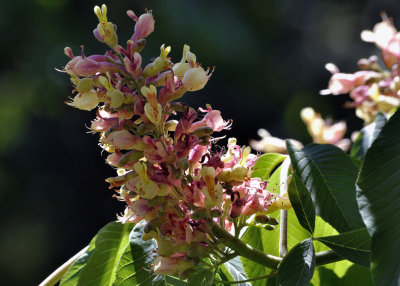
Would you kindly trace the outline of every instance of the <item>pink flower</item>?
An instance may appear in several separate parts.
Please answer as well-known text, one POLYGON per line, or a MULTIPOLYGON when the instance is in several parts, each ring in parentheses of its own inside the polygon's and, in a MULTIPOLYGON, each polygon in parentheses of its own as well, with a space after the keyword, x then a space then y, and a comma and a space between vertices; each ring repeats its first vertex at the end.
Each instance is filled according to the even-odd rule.
MULTIPOLYGON (((322 90, 320 92, 321 95, 327 95, 329 94, 336 95, 349 93, 355 87, 363 84, 370 79, 374 77, 379 77, 379 74, 373 71, 359 71, 353 74, 341 73, 338 72, 333 74, 329 82, 328 89, 322 90)), ((328 68, 334 64, 327 64, 328 68)))
POLYGON ((141 138, 132 134, 127 130, 123 130, 115 131, 111 133, 107 136, 107 141, 112 145, 119 149, 127 150, 131 149, 135 149, 143 151, 145 150, 146 146, 143 142, 141 138))
POLYGON ((191 132, 201 127, 208 127, 212 128, 214 132, 221 131, 221 130, 229 128, 229 122, 223 120, 221 113, 219 110, 210 110, 212 111, 208 111, 204 118, 200 121, 196 122, 192 125, 188 131, 191 132))
POLYGON ((134 33, 131 39, 134 43, 138 41, 140 39, 146 38, 148 35, 154 31, 154 24, 155 22, 153 17, 152 14, 148 13, 142 14, 138 19, 136 16, 136 19, 130 16, 132 16, 133 15, 129 13, 130 12, 134 13, 132 11, 128 11, 128 14, 130 17, 137 21, 135 27, 134 33))

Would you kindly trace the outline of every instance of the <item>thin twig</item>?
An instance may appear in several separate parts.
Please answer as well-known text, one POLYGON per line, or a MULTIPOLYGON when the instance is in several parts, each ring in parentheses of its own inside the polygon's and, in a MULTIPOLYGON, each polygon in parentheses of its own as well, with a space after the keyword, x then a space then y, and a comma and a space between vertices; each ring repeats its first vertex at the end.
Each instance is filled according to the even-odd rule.
MULTIPOLYGON (((279 249, 279 253, 280 257, 284 257, 288 253, 287 246, 287 210, 281 210, 280 213, 280 230, 279 249)), ((281 167, 280 180, 280 196, 284 196, 288 191, 287 181, 288 177, 288 173, 291 162, 289 156, 287 156, 285 160, 283 162, 281 167)))

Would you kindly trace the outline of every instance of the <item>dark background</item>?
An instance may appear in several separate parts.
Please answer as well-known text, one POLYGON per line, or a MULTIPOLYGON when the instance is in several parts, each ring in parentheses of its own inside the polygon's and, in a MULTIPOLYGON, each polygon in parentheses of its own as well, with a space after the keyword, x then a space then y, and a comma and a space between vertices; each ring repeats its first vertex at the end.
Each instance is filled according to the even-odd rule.
MULTIPOLYGON (((0 168, 0 276, 2 285, 37 285, 57 267, 86 245, 101 227, 114 219, 124 206, 112 198, 104 179, 115 174, 111 167, 106 166, 98 144, 98 135, 87 134, 87 127, 95 114, 73 109, 63 103, 72 92, 67 75, 54 70, 65 65, 68 59, 63 53, 63 48, 68 45, 79 55, 79 45, 84 44, 86 54, 103 53, 107 47, 94 39, 91 32, 97 26, 97 19, 93 13, 93 6, 102 2, 70 0, 3 1, 0 7, 0 168)), ((108 19, 118 25, 119 42, 123 45, 133 32, 134 23, 124 13, 131 8, 138 16, 147 9, 152 10, 156 21, 156 30, 148 39, 148 44, 143 54, 144 62, 158 55, 160 44, 172 45, 172 62, 180 61, 183 44, 188 43, 203 66, 217 67, 205 89, 185 95, 184 100, 195 108, 209 103, 216 109, 220 109, 225 119, 234 119, 234 125, 228 136, 236 136, 241 144, 247 144, 248 140, 257 137, 257 129, 264 128, 280 138, 293 137, 306 143, 310 140, 299 117, 300 109, 309 105, 336 120, 344 119, 348 121, 350 132, 361 128, 362 122, 356 118, 353 110, 342 109, 346 96, 319 96, 319 90, 326 88, 330 75, 324 68, 325 62, 335 62, 343 72, 355 72, 357 60, 377 52, 374 45, 362 42, 359 36, 362 29, 370 29, 380 20, 379 13, 383 9, 399 23, 400 3, 394 0, 348 1, 275 0, 261 1, 188 1, 167 0, 151 1, 105 1, 109 9, 108 19)))

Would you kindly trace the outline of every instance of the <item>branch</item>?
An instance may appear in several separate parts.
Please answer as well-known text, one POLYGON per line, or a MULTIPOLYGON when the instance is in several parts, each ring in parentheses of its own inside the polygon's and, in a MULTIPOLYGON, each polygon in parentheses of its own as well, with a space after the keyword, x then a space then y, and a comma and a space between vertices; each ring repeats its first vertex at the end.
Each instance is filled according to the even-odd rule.
POLYGON ((258 250, 253 248, 242 241, 240 239, 236 238, 213 221, 212 222, 212 231, 217 238, 221 240, 227 246, 233 250, 241 256, 246 258, 257 263, 272 269, 276 269, 279 263, 281 262, 282 258, 267 254, 264 253, 258 250))
POLYGON ((88 250, 89 246, 87 246, 84 248, 72 257, 66 262, 58 268, 45 279, 39 286, 51 286, 55 285, 58 281, 60 281, 63 276, 67 271, 70 266, 76 261, 78 260, 81 255, 82 255, 88 250))

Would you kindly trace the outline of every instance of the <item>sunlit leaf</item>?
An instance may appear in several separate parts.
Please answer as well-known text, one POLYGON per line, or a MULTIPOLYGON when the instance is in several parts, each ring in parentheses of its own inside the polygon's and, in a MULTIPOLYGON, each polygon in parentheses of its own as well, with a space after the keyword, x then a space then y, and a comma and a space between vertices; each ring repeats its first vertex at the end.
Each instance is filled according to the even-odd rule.
POLYGON ((115 222, 111 222, 101 229, 97 235, 94 250, 86 266, 83 268, 78 281, 78 286, 89 286, 100 285, 104 286, 108 285, 112 285, 115 279, 117 267, 124 249, 128 243, 129 234, 133 226, 132 224, 123 224, 115 222))
POLYGON ((358 208, 355 192, 355 182, 357 178, 358 170, 352 162, 349 156, 340 149, 332 145, 326 144, 312 144, 305 147, 301 150, 297 149, 290 141, 287 141, 287 146, 293 167, 296 173, 310 192, 313 201, 316 208, 316 213, 340 232, 345 232, 364 227, 358 208))

